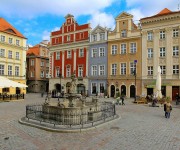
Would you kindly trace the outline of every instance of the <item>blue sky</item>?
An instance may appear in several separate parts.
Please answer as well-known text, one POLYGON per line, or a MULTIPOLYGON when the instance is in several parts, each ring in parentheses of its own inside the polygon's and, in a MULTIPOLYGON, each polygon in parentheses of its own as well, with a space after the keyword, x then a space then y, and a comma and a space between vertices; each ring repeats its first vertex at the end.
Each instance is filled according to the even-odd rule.
POLYGON ((44 40, 49 40, 50 31, 51 32, 59 29, 65 20, 64 16, 69 13, 73 14, 76 20, 79 24, 90 23, 92 28, 99 24, 105 26, 109 28, 114 29, 115 25, 115 21, 114 18, 116 17, 123 11, 127 12, 134 15, 134 20, 137 24, 139 19, 144 17, 149 16, 156 14, 162 10, 162 9, 167 8, 173 11, 178 11, 178 4, 180 4, 180 0, 0 0, 0 17, 4 18, 23 34, 24 36, 28 38, 27 43, 29 45, 35 45, 44 40))

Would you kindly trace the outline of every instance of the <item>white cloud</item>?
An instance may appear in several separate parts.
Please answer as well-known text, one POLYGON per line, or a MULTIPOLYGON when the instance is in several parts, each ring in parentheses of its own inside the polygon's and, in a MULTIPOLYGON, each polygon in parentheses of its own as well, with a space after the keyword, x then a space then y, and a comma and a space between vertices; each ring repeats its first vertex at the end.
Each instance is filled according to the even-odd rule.
POLYGON ((52 0, 54 1, 48 0, 5 0, 1 0, 0 8, 1 12, 2 13, 7 16, 15 15, 21 18, 30 18, 34 17, 38 15, 50 14, 59 15, 66 15, 67 13, 71 13, 75 15, 76 16, 81 15, 92 14, 95 12, 105 8, 106 7, 110 5, 111 5, 114 0, 64 0, 63 2, 59 0, 52 0))
POLYGON ((92 29, 93 28, 97 26, 98 24, 102 26, 103 27, 114 28, 115 22, 114 17, 110 14, 103 13, 97 12, 93 14, 92 17, 88 22, 92 23, 91 24, 92 29))
POLYGON ((42 36, 42 40, 46 40, 50 41, 50 32, 46 30, 44 32, 43 30, 42 36))

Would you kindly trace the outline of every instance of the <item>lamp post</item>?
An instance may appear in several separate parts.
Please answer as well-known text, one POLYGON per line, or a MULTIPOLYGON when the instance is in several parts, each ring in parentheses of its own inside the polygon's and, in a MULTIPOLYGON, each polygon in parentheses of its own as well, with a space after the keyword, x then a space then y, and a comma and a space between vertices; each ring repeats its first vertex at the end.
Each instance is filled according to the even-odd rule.
POLYGON ((134 60, 134 64, 135 66, 134 70, 135 82, 135 95, 134 100, 136 103, 136 68, 137 60, 134 60))
POLYGON ((58 94, 58 102, 59 100, 60 95, 61 93, 61 88, 62 90, 61 85, 61 81, 62 75, 63 74, 59 73, 60 83, 60 90, 58 94))

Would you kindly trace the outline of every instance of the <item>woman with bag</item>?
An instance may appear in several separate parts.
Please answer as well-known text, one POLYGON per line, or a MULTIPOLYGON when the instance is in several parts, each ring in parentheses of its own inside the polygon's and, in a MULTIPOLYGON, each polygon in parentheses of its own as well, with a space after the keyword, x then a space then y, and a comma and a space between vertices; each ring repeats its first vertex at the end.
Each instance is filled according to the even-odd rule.
POLYGON ((170 118, 170 114, 172 110, 172 106, 169 101, 168 101, 166 105, 166 117, 169 118, 170 118))

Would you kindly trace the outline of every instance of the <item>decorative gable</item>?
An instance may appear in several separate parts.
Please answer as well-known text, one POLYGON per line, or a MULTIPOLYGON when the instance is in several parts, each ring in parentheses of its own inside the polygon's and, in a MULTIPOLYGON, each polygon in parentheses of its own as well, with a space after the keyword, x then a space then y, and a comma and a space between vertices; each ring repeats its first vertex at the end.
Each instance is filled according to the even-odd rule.
POLYGON ((117 20, 125 18, 133 18, 133 15, 130 14, 125 12, 122 12, 122 13, 118 15, 115 19, 117 20))

